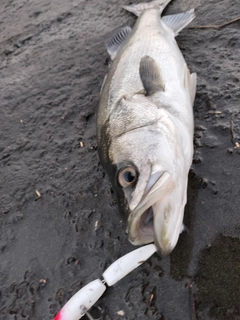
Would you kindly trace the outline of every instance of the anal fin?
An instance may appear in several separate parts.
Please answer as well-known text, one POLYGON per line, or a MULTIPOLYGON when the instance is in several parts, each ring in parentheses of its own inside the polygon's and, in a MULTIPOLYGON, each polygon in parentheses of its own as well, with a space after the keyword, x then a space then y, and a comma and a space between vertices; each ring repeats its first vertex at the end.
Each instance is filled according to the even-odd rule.
POLYGON ((191 10, 178 14, 173 15, 169 15, 162 17, 162 20, 166 26, 167 25, 170 29, 172 29, 175 35, 176 36, 177 36, 179 32, 187 26, 195 17, 194 9, 191 9, 191 10))
POLYGON ((131 32, 131 27, 127 26, 123 26, 125 27, 121 27, 115 30, 106 42, 106 47, 109 54, 112 60, 116 57, 118 51, 122 45, 128 37, 131 32))
POLYGON ((139 68, 140 76, 141 80, 147 96, 150 96, 157 92, 162 91, 164 91, 164 86, 163 82, 161 78, 159 67, 154 59, 148 56, 145 56, 141 59, 140 64, 140 70, 139 68))

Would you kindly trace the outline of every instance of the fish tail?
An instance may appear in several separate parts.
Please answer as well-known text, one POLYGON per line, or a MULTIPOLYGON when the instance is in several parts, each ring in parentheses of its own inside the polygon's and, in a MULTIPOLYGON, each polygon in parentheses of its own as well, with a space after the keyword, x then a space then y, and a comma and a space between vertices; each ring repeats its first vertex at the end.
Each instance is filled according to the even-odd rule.
POLYGON ((148 3, 143 3, 135 4, 127 6, 123 6, 124 9, 136 15, 137 16, 139 16, 146 10, 154 8, 158 8, 160 11, 161 14, 162 12, 167 5, 171 0, 155 0, 148 3))

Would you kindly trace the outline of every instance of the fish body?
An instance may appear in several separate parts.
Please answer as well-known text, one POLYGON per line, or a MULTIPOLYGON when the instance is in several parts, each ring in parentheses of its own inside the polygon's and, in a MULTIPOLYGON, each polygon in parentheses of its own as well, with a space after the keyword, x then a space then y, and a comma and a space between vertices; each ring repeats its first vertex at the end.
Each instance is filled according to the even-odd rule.
POLYGON ((186 199, 188 172, 192 162, 193 150, 193 112, 192 108, 196 89, 196 75, 190 73, 175 39, 176 34, 194 18, 194 10, 180 14, 161 18, 162 11, 170 0, 157 0, 150 2, 124 7, 139 16, 133 30, 128 27, 120 28, 110 39, 107 43, 107 49, 112 59, 112 63, 102 88, 97 121, 98 148, 100 160, 110 179, 117 196, 120 211, 128 215, 128 228, 129 240, 136 245, 150 243, 154 241, 159 250, 164 254, 170 253, 175 246, 182 229, 182 224, 186 199))

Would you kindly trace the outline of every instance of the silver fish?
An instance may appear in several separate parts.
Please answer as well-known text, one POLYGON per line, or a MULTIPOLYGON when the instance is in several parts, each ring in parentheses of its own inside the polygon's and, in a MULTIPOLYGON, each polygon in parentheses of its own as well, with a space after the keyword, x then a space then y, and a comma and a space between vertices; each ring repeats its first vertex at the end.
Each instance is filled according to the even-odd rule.
POLYGON ((180 14, 161 17, 162 11, 171 0, 156 0, 149 3, 142 3, 123 7, 138 16, 137 22, 133 28, 123 27, 115 31, 107 43, 107 49, 110 55, 112 62, 102 88, 97 123, 98 148, 100 160, 110 179, 117 196, 119 209, 128 216, 128 233, 130 242, 135 245, 139 245, 154 242, 162 254, 169 254, 175 246, 182 230, 184 210, 187 199, 187 191, 188 173, 192 162, 193 150, 193 132, 194 126, 192 109, 196 90, 196 75, 190 73, 182 54, 175 40, 176 35, 194 19, 194 9, 180 14))

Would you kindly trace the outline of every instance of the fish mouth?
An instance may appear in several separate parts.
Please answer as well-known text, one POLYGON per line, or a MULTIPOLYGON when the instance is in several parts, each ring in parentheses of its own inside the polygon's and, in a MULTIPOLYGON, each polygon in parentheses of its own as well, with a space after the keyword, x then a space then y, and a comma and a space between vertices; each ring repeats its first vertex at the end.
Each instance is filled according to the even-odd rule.
POLYGON ((153 207, 151 206, 146 210, 144 211, 139 220, 139 230, 142 234, 147 235, 147 236, 152 238, 152 242, 154 239, 154 218, 153 207))
POLYGON ((159 206, 159 202, 155 203, 143 212, 136 223, 133 222, 130 226, 129 233, 129 239, 132 244, 137 245, 141 245, 155 242, 154 243, 161 255, 169 255, 174 248, 176 244, 175 238, 178 237, 178 224, 176 221, 176 226, 169 225, 170 216, 172 215, 171 208, 167 205, 159 206))
POLYGON ((181 227, 182 227, 182 222, 184 206, 180 205, 179 200, 182 194, 169 179, 169 174, 166 172, 160 176, 161 182, 157 181, 150 191, 145 196, 139 205, 132 212, 129 217, 128 226, 128 233, 129 241, 134 245, 141 245, 154 242, 159 252, 163 255, 167 255, 171 253, 177 242, 181 227))

